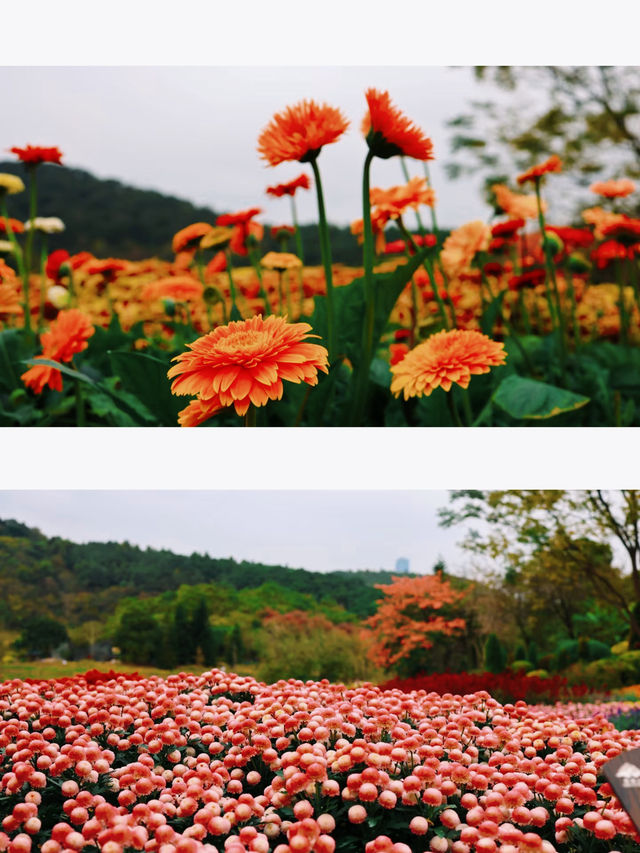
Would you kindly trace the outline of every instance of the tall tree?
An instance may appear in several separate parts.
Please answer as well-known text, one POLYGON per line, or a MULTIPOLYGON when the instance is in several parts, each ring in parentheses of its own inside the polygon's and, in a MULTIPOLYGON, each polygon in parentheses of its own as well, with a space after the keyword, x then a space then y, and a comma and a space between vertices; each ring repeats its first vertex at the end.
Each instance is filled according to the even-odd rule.
POLYGON ((373 642, 369 656, 377 665, 388 668, 409 657, 415 650, 432 648, 435 635, 453 635, 464 630, 466 620, 454 612, 465 596, 465 592, 454 589, 450 582, 441 573, 417 577, 394 577, 391 584, 378 586, 384 594, 376 613, 364 623, 372 633, 373 642))
POLYGON ((454 132, 451 142, 452 153, 457 157, 447 166, 451 177, 480 171, 487 175, 487 186, 515 175, 533 161, 543 159, 554 153, 559 155, 578 183, 584 186, 599 177, 640 177, 640 66, 475 66, 475 77, 479 82, 492 83, 504 92, 512 93, 512 103, 507 103, 502 92, 498 100, 473 101, 468 112, 450 120, 449 125, 454 132))
MULTIPOLYGON (((597 597, 616 607, 632 625, 637 622, 632 605, 640 600, 640 492, 636 490, 603 491, 528 490, 486 491, 465 490, 451 493, 451 504, 439 511, 441 525, 447 527, 474 519, 481 524, 470 529, 463 545, 478 557, 487 560, 490 566, 534 575, 552 567, 558 584, 565 584, 565 604, 572 585, 577 596, 579 580, 588 584, 597 597), (611 544, 626 554, 626 566, 617 568, 611 565, 611 544)), ((558 601, 558 591, 551 591, 558 601)))

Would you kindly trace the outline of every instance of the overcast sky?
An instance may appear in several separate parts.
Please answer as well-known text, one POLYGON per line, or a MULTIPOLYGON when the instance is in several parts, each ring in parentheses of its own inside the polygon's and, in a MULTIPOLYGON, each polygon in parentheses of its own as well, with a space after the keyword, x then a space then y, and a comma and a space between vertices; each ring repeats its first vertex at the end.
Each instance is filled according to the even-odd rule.
MULTIPOLYGON (((364 91, 371 86, 389 90, 395 103, 433 139, 436 159, 430 166, 441 225, 452 226, 489 214, 480 198, 477 179, 447 180, 443 169, 451 134, 444 123, 467 109, 469 101, 496 95, 494 88, 474 83, 470 67, 114 67, 1 67, 0 76, 5 121, 0 134, 0 161, 10 146, 32 144, 61 147, 66 165, 82 168, 104 178, 115 178, 137 187, 154 189, 226 212, 261 205, 266 223, 289 222, 289 199, 269 199, 263 194, 266 186, 290 180, 310 167, 290 162, 274 168, 260 160, 255 147, 259 133, 277 111, 304 98, 313 98, 341 108, 352 123, 346 135, 334 144, 325 146, 319 159, 329 220, 344 225, 361 216, 361 178, 366 147, 359 128, 366 109, 364 91)), ((372 185, 388 186, 404 182, 398 157, 373 162, 372 185)), ((301 221, 317 221, 315 193, 300 191, 297 196, 301 221)), ((422 175, 422 164, 412 161, 412 174, 422 175)), ((64 210, 43 213, 64 217, 64 210)))
POLYGON ((448 504, 448 491, 168 491, 0 491, 0 519, 16 519, 50 536, 57 535, 75 541, 126 541, 144 547, 165 548, 182 554, 207 553, 213 557, 231 557, 318 571, 365 568, 394 570, 397 557, 407 557, 413 572, 428 573, 441 556, 450 570, 461 574, 468 558, 455 544, 463 538, 464 527, 446 531, 438 527, 437 509, 448 504))

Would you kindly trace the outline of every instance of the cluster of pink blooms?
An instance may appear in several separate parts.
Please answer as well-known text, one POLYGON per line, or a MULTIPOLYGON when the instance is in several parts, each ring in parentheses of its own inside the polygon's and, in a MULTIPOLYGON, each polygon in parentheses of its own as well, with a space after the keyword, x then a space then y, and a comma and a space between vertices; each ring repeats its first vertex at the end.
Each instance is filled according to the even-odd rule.
POLYGON ((617 732, 601 712, 580 717, 556 708, 530 707, 523 702, 501 705, 482 690, 465 696, 380 689, 368 683, 356 688, 322 682, 282 681, 269 685, 215 670, 203 674, 95 681, 79 676, 61 681, 8 681, 0 685, 0 850, 12 853, 75 853, 94 849, 115 853, 139 850, 167 853, 330 853, 346 850, 368 853, 547 853, 587 849, 592 853, 637 850, 640 837, 601 773, 602 764, 620 752, 640 745, 640 732, 617 732))

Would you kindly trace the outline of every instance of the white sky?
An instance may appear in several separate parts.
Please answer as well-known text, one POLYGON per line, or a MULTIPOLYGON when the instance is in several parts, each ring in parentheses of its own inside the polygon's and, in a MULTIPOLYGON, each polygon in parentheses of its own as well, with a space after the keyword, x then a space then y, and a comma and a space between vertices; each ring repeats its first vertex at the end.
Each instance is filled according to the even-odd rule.
POLYGON ((126 541, 143 547, 164 548, 184 554, 209 552, 210 556, 251 560, 319 571, 368 568, 394 570, 397 557, 409 557, 412 572, 428 573, 441 555, 452 572, 461 574, 469 557, 455 544, 463 538, 464 526, 447 531, 438 527, 437 509, 448 504, 448 491, 54 491, 0 491, 0 518, 18 520, 51 536, 60 536, 77 542, 100 541, 126 541))
MULTIPOLYGON (((442 167, 449 154, 446 121, 467 109, 469 100, 496 94, 494 86, 475 84, 469 67, 267 67, 0 67, 0 90, 3 94, 3 115, 12 117, 0 129, 0 161, 12 145, 58 145, 64 153, 63 163, 88 170, 101 178, 115 178, 136 187, 154 189, 226 212, 260 205, 267 223, 290 222, 289 199, 270 199, 264 193, 266 186, 288 181, 304 171, 312 173, 308 165, 287 163, 274 168, 260 160, 255 146, 260 132, 276 111, 307 97, 341 108, 352 124, 340 141, 324 147, 319 159, 328 218, 343 225, 361 216, 361 179, 366 147, 359 128, 366 109, 365 90, 370 86, 389 90, 395 103, 433 139, 436 160, 429 164, 437 195, 439 223, 450 227, 490 213, 480 197, 477 178, 448 181, 442 167)), ((398 157, 373 161, 372 186, 389 186, 405 182, 398 157)), ((315 190, 297 192, 300 221, 317 221, 315 190)), ((423 176, 422 164, 410 160, 412 174, 423 176)))

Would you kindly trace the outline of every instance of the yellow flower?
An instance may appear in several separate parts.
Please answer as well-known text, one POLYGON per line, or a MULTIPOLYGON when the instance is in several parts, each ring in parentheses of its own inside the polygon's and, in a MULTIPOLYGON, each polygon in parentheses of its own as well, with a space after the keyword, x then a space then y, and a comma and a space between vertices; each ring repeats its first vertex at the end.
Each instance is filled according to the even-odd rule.
POLYGON ((229 244, 233 236, 233 229, 222 226, 215 226, 202 237, 199 244, 201 249, 215 248, 219 250, 225 249, 229 244))
POLYGON ((269 252, 261 259, 260 263, 263 268, 271 270, 275 270, 281 272, 290 269, 298 269, 302 267, 302 262, 295 254, 287 253, 269 252))
POLYGON ((15 194, 25 190, 25 186, 20 177, 9 173, 0 173, 0 193, 15 194))

